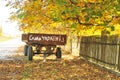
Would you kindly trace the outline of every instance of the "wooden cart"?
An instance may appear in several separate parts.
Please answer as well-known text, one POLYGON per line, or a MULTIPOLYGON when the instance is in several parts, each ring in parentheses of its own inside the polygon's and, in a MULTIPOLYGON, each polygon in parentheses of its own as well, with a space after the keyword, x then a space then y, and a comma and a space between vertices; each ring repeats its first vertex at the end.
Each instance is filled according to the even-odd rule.
POLYGON ((33 33, 30 33, 26 34, 22 34, 22 41, 26 43, 26 45, 24 47, 24 55, 27 56, 28 56, 28 60, 32 60, 34 55, 37 54, 42 54, 44 55, 44 59, 46 59, 46 57, 52 54, 55 54, 56 56, 56 58, 61 58, 62 56, 61 48, 56 46, 59 45, 65 45, 66 43, 66 35, 51 34, 39 34, 33 33))

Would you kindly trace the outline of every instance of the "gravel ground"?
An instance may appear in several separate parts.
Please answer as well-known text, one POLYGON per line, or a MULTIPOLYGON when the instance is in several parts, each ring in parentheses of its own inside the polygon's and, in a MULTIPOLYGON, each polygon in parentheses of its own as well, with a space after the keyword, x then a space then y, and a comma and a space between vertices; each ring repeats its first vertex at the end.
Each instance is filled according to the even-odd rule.
POLYGON ((0 60, 9 60, 13 59, 9 56, 16 55, 21 54, 21 53, 17 51, 20 46, 24 45, 24 44, 21 40, 20 38, 16 38, 14 39, 13 39, 3 42, 0 43, 0 60))

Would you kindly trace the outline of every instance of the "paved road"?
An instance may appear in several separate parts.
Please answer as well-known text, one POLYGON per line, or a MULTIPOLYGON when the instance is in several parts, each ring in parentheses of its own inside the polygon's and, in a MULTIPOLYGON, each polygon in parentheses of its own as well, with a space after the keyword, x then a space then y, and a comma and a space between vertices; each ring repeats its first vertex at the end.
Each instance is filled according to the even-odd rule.
POLYGON ((20 40, 22 39, 19 38, 15 38, 1 43, 0 44, 0 60, 8 60, 13 58, 10 58, 10 56, 16 54, 21 54, 19 53, 14 52, 21 46, 25 44, 20 40))

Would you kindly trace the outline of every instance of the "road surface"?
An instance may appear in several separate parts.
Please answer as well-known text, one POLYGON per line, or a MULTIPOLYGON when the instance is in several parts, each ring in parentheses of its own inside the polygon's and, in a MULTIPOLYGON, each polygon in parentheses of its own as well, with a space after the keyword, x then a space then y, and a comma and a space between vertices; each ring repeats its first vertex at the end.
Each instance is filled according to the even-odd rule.
POLYGON ((16 52, 15 51, 21 46, 25 44, 20 40, 22 39, 19 38, 16 38, 3 42, 0 43, 0 60, 8 60, 13 58, 9 56, 11 56, 17 54, 21 54, 16 52))

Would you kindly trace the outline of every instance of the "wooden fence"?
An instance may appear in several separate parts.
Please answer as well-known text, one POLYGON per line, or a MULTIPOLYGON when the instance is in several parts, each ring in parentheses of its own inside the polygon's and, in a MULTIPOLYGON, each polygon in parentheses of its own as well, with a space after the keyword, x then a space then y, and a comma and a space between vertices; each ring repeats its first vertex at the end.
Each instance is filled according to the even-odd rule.
POLYGON ((81 38, 80 51, 80 55, 86 59, 88 59, 88 60, 97 64, 101 66, 109 68, 115 70, 120 71, 120 46, 119 41, 120 43, 119 39, 120 40, 118 36, 116 35, 112 36, 84 36, 81 38))

